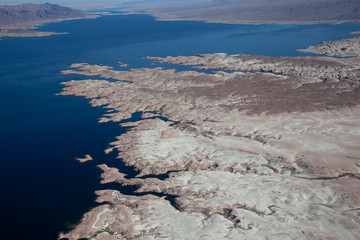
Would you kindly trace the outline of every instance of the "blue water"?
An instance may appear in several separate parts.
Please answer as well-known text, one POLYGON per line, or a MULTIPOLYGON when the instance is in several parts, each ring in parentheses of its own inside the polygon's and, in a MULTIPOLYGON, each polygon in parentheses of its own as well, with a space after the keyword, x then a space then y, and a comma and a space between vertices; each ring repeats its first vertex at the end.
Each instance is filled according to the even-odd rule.
MULTIPOLYGON (((95 165, 106 162, 111 166, 117 165, 114 155, 106 156, 102 153, 109 142, 115 140, 115 136, 120 135, 124 130, 114 123, 97 124, 97 119, 104 113, 103 109, 90 107, 88 100, 78 97, 54 95, 62 90, 59 82, 84 78, 80 76, 61 75, 60 71, 68 68, 74 62, 84 62, 114 66, 118 69, 116 62, 130 63, 129 68, 146 67, 154 67, 141 57, 147 56, 188 55, 203 53, 225 52, 231 54, 239 53, 260 54, 270 56, 292 56, 305 55, 295 50, 327 40, 334 40, 350 37, 349 32, 360 30, 360 24, 355 23, 336 25, 327 24, 311 25, 241 25, 207 24, 200 22, 159 22, 147 15, 129 15, 127 16, 107 16, 97 19, 80 20, 49 24, 39 28, 45 31, 70 32, 68 35, 58 35, 41 38, 5 38, 0 41, 0 181, 2 193, 0 203, 2 208, 1 239, 56 239, 58 232, 77 222, 89 208, 96 206, 94 190, 107 188, 99 184, 100 171, 95 165), (92 155, 96 160, 81 164, 73 159, 86 154, 92 155)), ((165 67, 175 67, 168 64, 156 64, 165 67)))

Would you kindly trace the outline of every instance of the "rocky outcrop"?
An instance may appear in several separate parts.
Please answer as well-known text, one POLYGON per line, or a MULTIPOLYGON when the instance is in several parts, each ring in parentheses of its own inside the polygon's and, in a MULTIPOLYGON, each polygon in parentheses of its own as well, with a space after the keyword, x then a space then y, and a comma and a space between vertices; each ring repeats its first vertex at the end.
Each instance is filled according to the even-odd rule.
POLYGON ((305 49, 301 49, 298 51, 304 52, 308 52, 325 55, 331 56, 344 57, 360 57, 360 37, 355 37, 357 38, 344 39, 336 41, 327 41, 323 42, 319 45, 313 46, 311 46, 305 49))
POLYGON ((156 61, 193 66, 194 71, 177 71, 173 69, 145 68, 119 71, 107 66, 91 65, 84 63, 74 64, 62 73, 101 77, 109 80, 86 80, 66 82, 62 94, 88 97, 92 106, 100 106, 112 110, 101 117, 100 122, 115 121, 131 129, 110 143, 106 153, 117 150, 119 160, 139 171, 137 176, 129 177, 119 169, 100 164, 102 184, 116 183, 120 186, 133 186, 135 190, 127 195, 116 189, 97 191, 99 206, 86 213, 79 225, 73 230, 60 236, 72 239, 88 238, 93 239, 226 239, 358 239, 360 226, 358 219, 360 203, 360 192, 358 188, 360 181, 360 128, 359 61, 355 59, 339 59, 324 57, 275 58, 247 55, 206 54, 186 57, 147 58, 156 61), (136 122, 128 122, 134 112, 142 117, 136 122))
POLYGON ((17 24, 26 24, 35 22, 59 20, 63 19, 78 18, 83 18, 87 16, 86 12, 65 7, 55 4, 46 3, 44 4, 33 4, 11 5, 0 5, 0 26, 9 26, 17 24))
POLYGON ((359 66, 360 60, 354 59, 350 59, 346 61, 333 58, 321 57, 269 57, 243 54, 229 55, 222 53, 217 54, 202 54, 195 56, 186 57, 182 56, 161 58, 157 57, 147 57, 147 59, 157 61, 161 63, 167 62, 165 63, 179 64, 187 66, 192 66, 199 69, 219 69, 227 71, 246 72, 257 72, 264 73, 264 72, 291 77, 301 77, 295 81, 302 83, 329 80, 333 80, 337 81, 342 80, 359 81, 360 77, 360 71, 354 66, 359 66))
POLYGON ((93 160, 93 158, 88 154, 87 154, 82 158, 75 158, 75 160, 80 161, 78 162, 82 163, 93 160))
POLYGON ((0 5, 0 37, 41 37, 53 35, 58 34, 67 34, 65 33, 45 32, 39 31, 27 30, 30 28, 34 28, 36 26, 52 22, 56 22, 60 21, 87 18, 94 18, 98 16, 94 15, 91 15, 79 10, 69 8, 65 7, 55 4, 46 3, 44 4, 32 4, 10 5, 0 5))

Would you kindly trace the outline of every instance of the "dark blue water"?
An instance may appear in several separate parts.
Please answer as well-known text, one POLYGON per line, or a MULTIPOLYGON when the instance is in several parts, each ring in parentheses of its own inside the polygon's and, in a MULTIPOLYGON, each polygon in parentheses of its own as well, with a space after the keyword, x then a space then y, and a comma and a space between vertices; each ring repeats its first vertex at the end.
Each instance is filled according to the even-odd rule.
MULTIPOLYGON (((106 187, 99 184, 100 171, 96 168, 96 164, 107 163, 111 166, 118 164, 113 155, 105 156, 103 152, 109 142, 126 130, 113 123, 98 124, 97 120, 105 111, 99 108, 91 108, 86 99, 68 96, 57 96, 62 87, 59 83, 73 79, 81 79, 81 76, 61 75, 60 71, 68 68, 72 63, 79 62, 110 65, 116 67, 116 62, 130 63, 129 67, 146 67, 150 66, 148 61, 141 59, 146 56, 189 55, 200 53, 226 52, 230 54, 239 53, 259 54, 271 56, 288 56, 305 55, 295 50, 327 40, 333 40, 350 37, 349 32, 360 30, 360 24, 322 25, 239 25, 207 24, 199 22, 157 22, 151 17, 143 15, 130 16, 108 16, 93 20, 79 20, 45 25, 39 30, 63 32, 71 32, 67 35, 58 35, 42 38, 5 38, 0 41, 0 158, 1 164, 0 173, 1 195, 0 202, 2 219, 0 235, 2 239, 56 239, 58 232, 77 222, 89 208, 96 206, 94 191, 106 187), (81 164, 73 159, 87 154, 94 156, 94 161, 81 164)), ((166 67, 175 67, 167 64, 157 64, 166 67)), ((132 171, 124 168, 123 171, 132 171)))

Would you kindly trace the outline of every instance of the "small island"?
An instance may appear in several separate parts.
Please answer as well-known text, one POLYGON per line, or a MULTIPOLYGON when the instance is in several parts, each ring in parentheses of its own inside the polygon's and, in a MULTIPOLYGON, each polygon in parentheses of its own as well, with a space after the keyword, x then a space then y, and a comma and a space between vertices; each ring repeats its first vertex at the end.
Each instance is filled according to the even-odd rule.
POLYGON ((80 161, 78 162, 82 163, 93 160, 93 158, 88 154, 86 154, 85 157, 81 158, 75 158, 75 160, 80 161))

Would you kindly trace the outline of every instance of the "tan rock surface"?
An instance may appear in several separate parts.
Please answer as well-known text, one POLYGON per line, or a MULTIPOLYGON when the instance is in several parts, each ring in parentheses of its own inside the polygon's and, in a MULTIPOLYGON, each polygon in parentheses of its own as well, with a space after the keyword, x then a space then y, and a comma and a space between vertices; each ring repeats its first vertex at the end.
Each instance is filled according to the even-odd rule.
MULTIPOLYGON (((311 46, 306 49, 301 49, 298 51, 304 52, 308 52, 325 55, 331 56, 346 57, 360 57, 360 37, 355 37, 357 38, 344 39, 336 41, 327 41, 323 42, 320 44, 315 46, 311 46)), ((359 32, 355 32, 352 34, 359 34, 359 32)))
POLYGON ((81 158, 75 158, 76 160, 82 163, 92 160, 94 159, 88 154, 86 154, 85 157, 81 158))
POLYGON ((103 164, 98 166, 103 170, 102 183, 115 182, 122 186, 137 186, 137 190, 131 195, 125 195, 115 190, 98 191, 98 201, 103 204, 87 213, 77 228, 61 236, 71 239, 87 238, 92 239, 275 239, 358 239, 360 235, 359 209, 360 205, 360 127, 359 62, 355 59, 337 59, 326 57, 275 58, 246 55, 208 54, 188 57, 147 58, 158 61, 193 66, 197 68, 219 70, 212 73, 143 68, 117 72, 110 67, 82 63, 71 65, 76 70, 65 70, 63 74, 77 74, 102 77, 110 80, 86 80, 66 82, 63 94, 87 97, 93 106, 102 106, 115 111, 106 113, 100 121, 118 121, 130 118, 135 111, 142 113, 143 119, 134 123, 123 122, 121 126, 132 126, 131 130, 117 137, 106 151, 118 150, 118 157, 140 172, 137 177, 129 178, 118 169, 103 164), (166 178, 155 178, 159 174, 168 174, 166 178))

